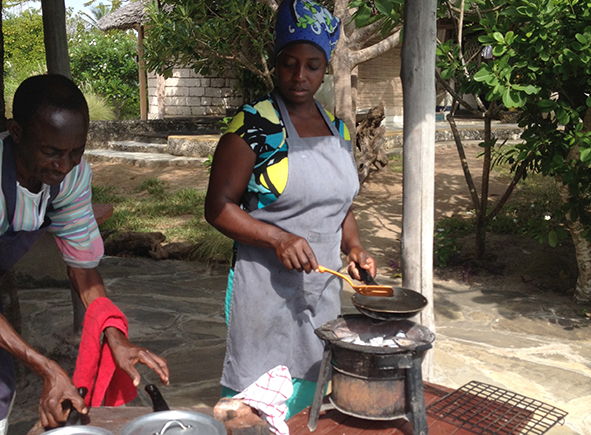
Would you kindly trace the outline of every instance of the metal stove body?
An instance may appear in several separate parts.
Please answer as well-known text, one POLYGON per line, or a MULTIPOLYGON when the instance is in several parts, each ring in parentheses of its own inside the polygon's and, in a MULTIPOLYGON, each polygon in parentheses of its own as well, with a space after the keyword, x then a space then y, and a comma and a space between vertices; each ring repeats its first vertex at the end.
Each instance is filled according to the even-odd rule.
POLYGON ((375 321, 363 315, 347 315, 322 325, 315 333, 326 343, 314 400, 310 412, 308 426, 311 431, 315 430, 321 410, 334 408, 345 414, 364 419, 377 420, 392 420, 404 418, 412 422, 414 435, 424 435, 428 433, 422 377, 421 364, 424 353, 432 347, 435 336, 429 329, 408 320, 375 321), (397 347, 380 347, 344 341, 342 336, 350 330, 367 342, 375 337, 402 335, 397 347), (323 398, 332 368, 331 394, 329 396, 330 404, 323 404, 323 398))

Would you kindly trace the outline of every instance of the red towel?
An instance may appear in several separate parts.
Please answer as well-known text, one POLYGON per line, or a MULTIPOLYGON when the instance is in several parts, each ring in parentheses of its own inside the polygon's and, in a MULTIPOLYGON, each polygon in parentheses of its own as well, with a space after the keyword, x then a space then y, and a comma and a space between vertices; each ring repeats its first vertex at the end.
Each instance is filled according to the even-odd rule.
POLYGON ((85 317, 80 347, 73 379, 77 388, 86 387, 88 392, 85 398, 86 405, 91 407, 102 406, 119 406, 129 402, 137 396, 137 390, 128 374, 118 367, 116 365, 106 340, 101 345, 101 336, 106 327, 115 327, 128 336, 128 323, 125 316, 108 298, 100 297, 92 302, 88 308, 85 317))

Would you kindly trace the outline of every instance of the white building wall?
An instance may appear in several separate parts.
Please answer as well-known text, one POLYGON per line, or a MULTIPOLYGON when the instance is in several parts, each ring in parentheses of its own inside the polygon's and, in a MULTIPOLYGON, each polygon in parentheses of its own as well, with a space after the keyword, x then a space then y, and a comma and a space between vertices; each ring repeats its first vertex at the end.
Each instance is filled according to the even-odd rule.
POLYGON ((159 77, 164 82, 159 96, 158 85, 159 76, 152 72, 148 72, 148 119, 154 119, 174 117, 186 117, 211 115, 224 116, 228 109, 237 109, 243 104, 242 96, 234 94, 237 87, 237 79, 229 73, 227 77, 205 76, 195 73, 192 69, 186 68, 173 69, 172 77, 166 79, 159 77))

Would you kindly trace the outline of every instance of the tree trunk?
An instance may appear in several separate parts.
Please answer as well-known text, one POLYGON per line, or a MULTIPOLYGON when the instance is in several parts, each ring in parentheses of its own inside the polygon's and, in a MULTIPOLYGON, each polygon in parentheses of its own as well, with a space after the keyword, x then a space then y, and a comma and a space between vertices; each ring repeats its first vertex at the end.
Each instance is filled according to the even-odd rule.
POLYGON ((358 154, 356 161, 358 170, 359 182, 361 185, 366 180, 370 173, 372 166, 379 170, 388 165, 388 159, 384 148, 385 138, 385 127, 381 125, 385 116, 384 106, 382 102, 381 104, 371 109, 364 120, 357 126, 356 131, 358 154))
POLYGON ((351 94, 352 90, 351 77, 351 73, 353 66, 350 62, 350 49, 345 45, 344 41, 339 40, 331 61, 332 65, 334 81, 335 107, 335 115, 345 122, 351 134, 351 139, 355 149, 355 136, 356 124, 354 116, 351 94))
MULTIPOLYGON (((487 145, 484 150, 484 154, 482 174, 482 180, 480 202, 480 208, 477 212, 476 245, 476 260, 480 262, 485 262, 486 246, 486 227, 489 220, 487 214, 488 206, 489 186, 491 163, 491 147, 487 145)), ((485 116, 484 123, 484 140, 486 144, 490 144, 492 134, 491 131, 491 119, 489 116, 485 116)))
POLYGON ((66 29, 66 12, 64 0, 41 0, 44 35, 44 42, 46 53, 46 58, 48 73, 53 74, 61 74, 71 79, 70 61, 69 60, 66 29))
MULTIPOLYGON (((568 212, 566 218, 568 227, 575 249, 578 268, 578 277, 574 295, 573 297, 576 302, 587 303, 591 303, 591 242, 584 237, 585 227, 578 221, 572 221, 568 212)), ((557 185, 562 201, 566 204, 571 197, 569 191, 568 186, 564 185, 558 178, 557 185)))
MULTIPOLYGON (((437 0, 405 0, 404 15, 405 19, 402 52, 402 62, 401 77, 403 89, 404 122, 403 137, 403 211, 402 234, 402 268, 403 286, 422 293, 430 303, 420 314, 420 323, 434 331, 435 327, 433 304, 433 275, 434 185, 435 103, 435 61, 437 0)), ((429 380, 433 375, 433 351, 428 351, 423 362, 423 372, 425 379, 429 380)))

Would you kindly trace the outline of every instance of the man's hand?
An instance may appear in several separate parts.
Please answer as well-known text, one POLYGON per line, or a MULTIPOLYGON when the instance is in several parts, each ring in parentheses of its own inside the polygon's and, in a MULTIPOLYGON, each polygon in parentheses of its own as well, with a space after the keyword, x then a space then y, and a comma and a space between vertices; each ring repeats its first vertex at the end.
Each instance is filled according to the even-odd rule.
POLYGON ((110 327, 105 329, 104 333, 116 364, 129 375, 135 387, 139 385, 141 377, 139 373, 134 366, 138 362, 143 363, 156 372, 164 385, 169 385, 169 372, 166 360, 159 356, 150 352, 146 349, 133 345, 121 331, 116 328, 110 327))
POLYGON ((74 408, 81 414, 86 414, 88 411, 85 405, 84 399, 79 395, 73 383, 68 375, 58 364, 51 360, 47 360, 47 367, 42 376, 43 380, 43 390, 39 405, 39 411, 41 423, 44 427, 56 427, 65 422, 70 412, 70 409, 64 409, 63 405, 65 401, 69 400, 74 408))

